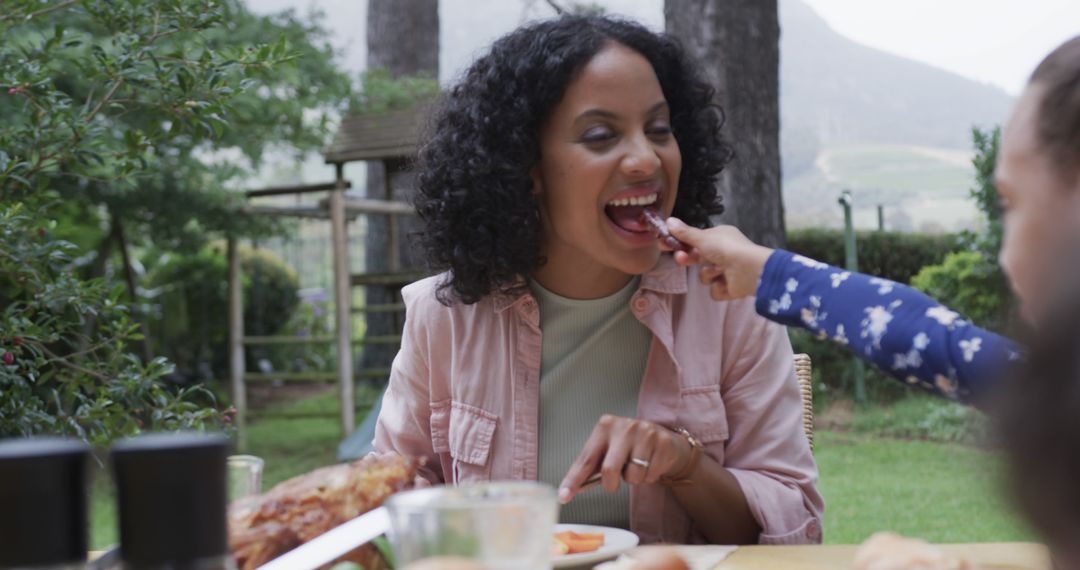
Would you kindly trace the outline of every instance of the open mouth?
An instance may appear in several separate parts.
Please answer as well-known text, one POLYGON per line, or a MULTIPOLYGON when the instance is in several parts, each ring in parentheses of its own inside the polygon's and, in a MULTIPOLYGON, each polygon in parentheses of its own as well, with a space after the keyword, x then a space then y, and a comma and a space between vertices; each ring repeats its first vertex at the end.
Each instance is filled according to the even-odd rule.
POLYGON ((626 231, 636 233, 650 233, 650 226, 643 218, 643 210, 650 209, 656 211, 659 207, 660 193, 654 192, 646 195, 614 199, 605 205, 605 212, 615 225, 626 231))

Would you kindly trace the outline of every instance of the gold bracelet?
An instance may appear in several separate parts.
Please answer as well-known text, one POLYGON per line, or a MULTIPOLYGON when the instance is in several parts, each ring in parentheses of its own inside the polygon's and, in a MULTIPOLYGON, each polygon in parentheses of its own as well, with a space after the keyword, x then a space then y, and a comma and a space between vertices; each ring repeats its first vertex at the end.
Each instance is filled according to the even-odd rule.
POLYGON ((690 475, 694 472, 704 452, 704 447, 700 440, 699 440, 687 430, 681 427, 671 428, 671 430, 684 436, 691 447, 691 453, 689 458, 686 463, 678 472, 661 477, 659 481, 662 485, 670 486, 685 485, 691 483, 690 475))

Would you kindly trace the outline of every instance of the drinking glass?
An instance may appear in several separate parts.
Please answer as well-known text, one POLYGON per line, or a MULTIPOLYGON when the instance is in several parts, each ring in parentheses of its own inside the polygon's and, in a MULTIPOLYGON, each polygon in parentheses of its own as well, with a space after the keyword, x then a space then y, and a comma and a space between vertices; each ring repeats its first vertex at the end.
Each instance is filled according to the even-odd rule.
POLYGON ((253 495, 261 494, 262 474, 265 461, 259 457, 251 455, 232 455, 227 457, 228 491, 228 497, 231 502, 253 495))
POLYGON ((385 502, 392 523, 388 536, 399 567, 421 559, 436 556, 454 556, 470 558, 489 570, 546 570, 551 568, 552 537, 558 514, 558 505, 555 490, 550 486, 534 482, 519 481, 515 482, 494 482, 454 487, 435 487, 404 492, 392 496, 385 502))

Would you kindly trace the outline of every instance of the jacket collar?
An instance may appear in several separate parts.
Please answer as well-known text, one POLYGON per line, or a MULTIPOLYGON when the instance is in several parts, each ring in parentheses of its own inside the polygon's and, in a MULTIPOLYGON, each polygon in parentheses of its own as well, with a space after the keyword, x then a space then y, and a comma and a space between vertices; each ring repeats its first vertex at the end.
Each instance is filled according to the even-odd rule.
MULTIPOLYGON (((671 255, 664 254, 660 256, 658 263, 650 270, 642 275, 639 290, 647 290, 659 293, 675 295, 680 294, 686 294, 688 290, 687 281, 688 269, 677 265, 671 255)), ((493 294, 493 305, 495 312, 500 313, 511 307, 530 301, 535 301, 524 277, 519 277, 512 285, 501 292, 493 294)))

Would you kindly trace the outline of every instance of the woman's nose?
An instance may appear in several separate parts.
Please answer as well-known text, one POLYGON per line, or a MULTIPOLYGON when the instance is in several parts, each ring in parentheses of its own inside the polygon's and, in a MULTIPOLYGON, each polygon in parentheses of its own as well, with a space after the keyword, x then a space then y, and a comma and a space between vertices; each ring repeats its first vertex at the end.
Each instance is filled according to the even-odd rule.
POLYGON ((634 138, 630 143, 626 153, 623 157, 621 164, 622 168, 627 175, 634 176, 649 176, 655 173, 661 163, 660 159, 655 149, 649 140, 644 136, 639 136, 634 138))

